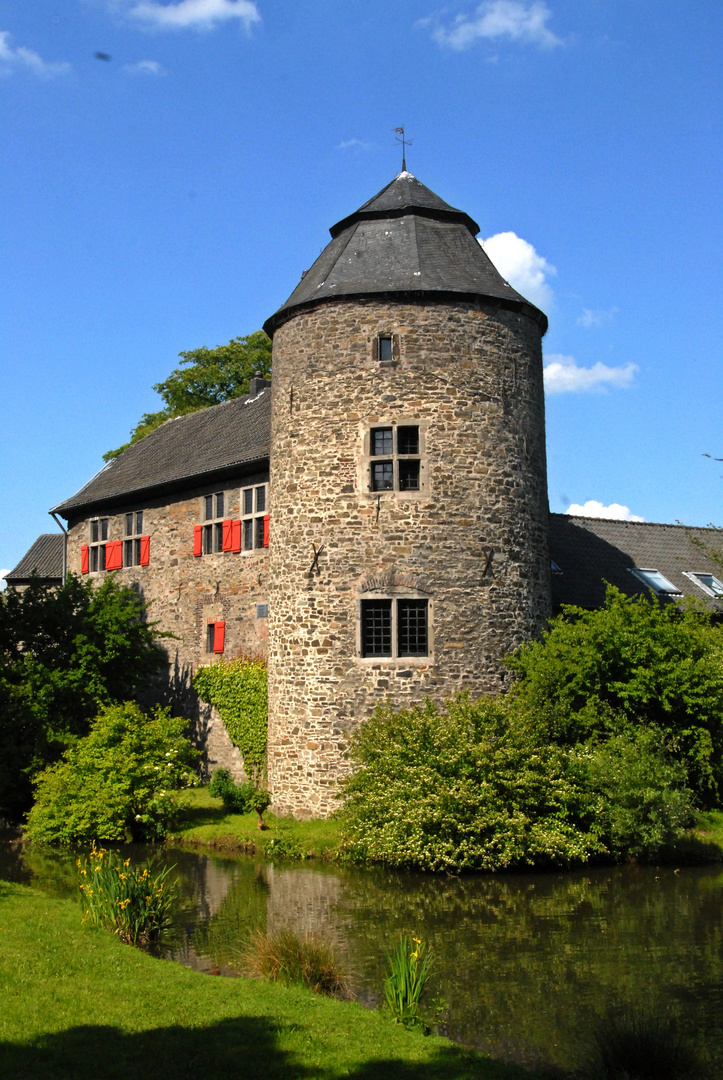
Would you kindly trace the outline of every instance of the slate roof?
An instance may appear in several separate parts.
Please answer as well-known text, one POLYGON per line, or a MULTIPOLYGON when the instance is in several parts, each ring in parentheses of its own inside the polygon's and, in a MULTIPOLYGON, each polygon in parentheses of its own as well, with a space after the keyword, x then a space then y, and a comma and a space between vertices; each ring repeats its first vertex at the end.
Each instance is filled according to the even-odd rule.
POLYGON ((702 600, 716 609, 723 610, 723 604, 708 595, 693 581, 685 576, 684 571, 710 573, 723 581, 723 571, 694 541, 699 540, 709 549, 723 549, 723 534, 714 529, 652 523, 640 523, 555 514, 550 514, 550 555, 563 573, 552 575, 553 605, 574 604, 587 608, 601 607, 604 602, 606 580, 629 595, 649 595, 648 588, 629 571, 633 567, 658 570, 686 597, 702 600))
POLYGON ((267 388, 255 397, 238 398, 166 422, 112 460, 77 493, 54 507, 54 511, 67 518, 74 512, 121 501, 128 496, 173 489, 214 474, 219 474, 252 462, 269 458, 271 388, 267 388))
POLYGON ((332 239, 285 303, 263 325, 269 336, 298 309, 343 297, 364 297, 384 295, 460 295, 494 298, 511 307, 524 309, 538 319, 544 332, 548 326, 546 316, 512 288, 501 276, 475 238, 480 228, 467 214, 450 206, 408 172, 403 172, 372 199, 330 229, 332 239))
POLYGON ((63 549, 64 537, 62 533, 40 535, 14 569, 4 577, 9 586, 26 584, 34 574, 42 580, 61 583, 63 574, 63 549))

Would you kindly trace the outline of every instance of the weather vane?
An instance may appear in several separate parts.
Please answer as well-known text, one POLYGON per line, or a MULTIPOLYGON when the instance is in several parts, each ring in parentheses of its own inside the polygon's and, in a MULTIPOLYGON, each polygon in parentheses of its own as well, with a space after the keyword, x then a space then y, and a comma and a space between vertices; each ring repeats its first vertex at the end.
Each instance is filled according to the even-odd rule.
POLYGON ((405 133, 404 126, 400 126, 392 129, 397 135, 396 142, 401 144, 403 149, 402 166, 402 171, 406 172, 406 145, 412 146, 412 140, 405 139, 405 133))

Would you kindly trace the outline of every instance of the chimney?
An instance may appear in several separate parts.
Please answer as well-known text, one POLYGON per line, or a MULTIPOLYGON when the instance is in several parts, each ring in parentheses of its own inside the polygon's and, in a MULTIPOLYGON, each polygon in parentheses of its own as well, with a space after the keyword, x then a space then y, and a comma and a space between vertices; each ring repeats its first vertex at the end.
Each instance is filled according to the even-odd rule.
POLYGON ((250 379, 249 388, 249 396, 253 398, 257 397, 265 388, 271 385, 271 381, 263 377, 260 372, 256 372, 254 376, 250 379))

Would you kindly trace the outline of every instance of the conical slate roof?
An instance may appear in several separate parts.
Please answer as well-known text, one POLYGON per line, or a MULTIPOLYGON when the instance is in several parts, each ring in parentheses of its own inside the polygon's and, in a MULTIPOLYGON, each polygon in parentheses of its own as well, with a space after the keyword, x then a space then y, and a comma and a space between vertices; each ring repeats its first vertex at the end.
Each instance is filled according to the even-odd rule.
POLYGON ((480 227, 466 213, 451 207, 410 173, 405 171, 351 215, 330 228, 332 239, 286 302, 263 324, 268 335, 300 309, 343 297, 400 296, 429 293, 442 299, 444 294, 497 299, 509 307, 523 308, 538 319, 544 332, 548 326, 546 317, 502 278, 476 239, 480 227))

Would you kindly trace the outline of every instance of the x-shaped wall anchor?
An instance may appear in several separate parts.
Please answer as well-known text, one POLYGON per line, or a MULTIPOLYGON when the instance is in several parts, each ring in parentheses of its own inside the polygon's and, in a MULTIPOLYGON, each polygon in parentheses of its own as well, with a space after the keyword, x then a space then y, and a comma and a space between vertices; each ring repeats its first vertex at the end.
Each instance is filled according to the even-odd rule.
POLYGON ((490 547, 489 552, 482 548, 482 553, 485 561, 482 576, 483 578, 487 577, 490 571, 494 555, 494 549, 490 547))
POLYGON ((314 557, 308 575, 310 579, 316 570, 317 576, 320 576, 320 570, 318 561, 325 548, 325 544, 321 544, 317 551, 316 545, 312 542, 312 546, 314 551, 314 557))

